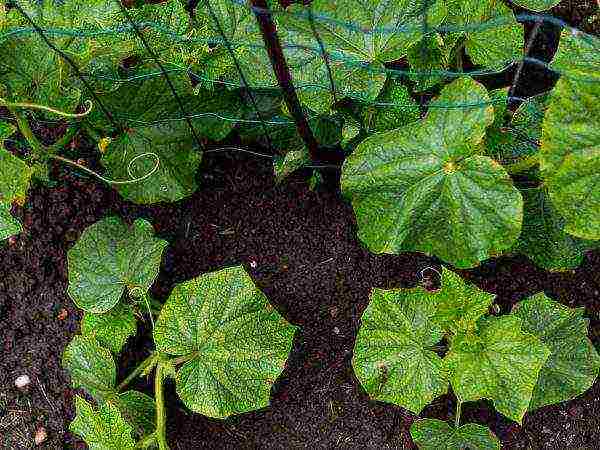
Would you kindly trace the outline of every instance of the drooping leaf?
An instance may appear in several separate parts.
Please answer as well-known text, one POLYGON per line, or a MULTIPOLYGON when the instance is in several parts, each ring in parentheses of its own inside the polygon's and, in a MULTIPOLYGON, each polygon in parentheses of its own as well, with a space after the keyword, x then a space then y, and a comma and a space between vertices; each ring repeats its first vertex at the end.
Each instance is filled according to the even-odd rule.
POLYGON ((203 275, 176 286, 162 309, 154 331, 154 339, 158 351, 171 355, 186 356, 186 361, 176 374, 177 394, 190 409, 210 417, 220 418, 268 406, 270 388, 282 371, 291 348, 292 339, 296 328, 285 321, 281 315, 269 305, 267 298, 254 284, 242 267, 238 266, 203 275))
POLYGON ((134 434, 138 439, 150 433, 155 430, 156 416, 155 400, 147 395, 137 391, 127 391, 118 395, 115 399, 111 400, 119 410, 122 416, 133 429, 134 434))
POLYGON ((7 238, 18 234, 22 231, 22 227, 20 223, 11 215, 8 207, 1 203, 0 204, 0 242, 7 238))
POLYGON ((116 381, 116 367, 114 361, 110 352, 99 344, 93 337, 76 335, 68 345, 63 354, 62 363, 63 367, 69 371, 73 387, 78 388, 82 388, 88 392, 92 397, 98 401, 103 400, 113 395, 116 381))
POLYGON ((506 121, 508 89, 500 89, 491 92, 490 96, 494 102, 495 118, 493 125, 487 129, 485 144, 487 154, 503 164, 514 164, 525 158, 533 155, 538 152, 542 131, 542 123, 547 105, 548 95, 544 94, 528 98, 519 106, 510 119, 506 121))
POLYGON ((521 320, 514 316, 481 318, 476 332, 458 334, 452 339, 449 352, 444 359, 449 375, 452 388, 460 401, 472 401, 484 398, 492 400, 497 411, 509 418, 521 423, 530 402, 540 371, 551 352, 537 337, 521 330, 521 320))
POLYGON ((352 364, 357 377, 368 394, 374 399, 399 405, 417 414, 430 402, 447 391, 448 383, 441 358, 433 351, 433 346, 443 338, 443 330, 434 319, 436 312, 436 299, 421 287, 403 290, 387 290, 374 289, 371 293, 370 303, 361 319, 361 326, 356 340, 352 364))
POLYGON ((103 314, 98 314, 86 312, 83 317, 81 324, 81 331, 83 335, 93 335, 100 344, 109 349, 114 353, 119 353, 129 337, 135 335, 137 328, 136 320, 130 305, 121 303, 103 314))
POLYGON ((141 294, 146 293, 158 274, 162 253, 167 245, 166 241, 154 237, 154 229, 150 223, 142 219, 136 220, 130 228, 117 217, 109 217, 87 228, 73 248, 68 252, 69 274, 69 282, 68 293, 75 303, 87 312, 99 314, 107 312, 117 304, 125 291, 141 294))
POLYGON ((341 183, 344 194, 351 198, 359 228, 359 236, 374 253, 398 253, 404 251, 419 251, 437 256, 446 261, 463 268, 475 266, 481 261, 511 247, 519 235, 522 218, 522 198, 504 169, 492 159, 477 154, 487 126, 493 121, 493 112, 488 94, 481 85, 468 78, 461 78, 447 86, 432 105, 426 119, 389 132, 377 133, 361 143, 343 165, 341 183))
POLYGON ((276 182, 280 183, 292 173, 311 162, 309 152, 305 149, 300 150, 293 150, 288 152, 285 156, 274 159, 273 164, 276 182))
POLYGON ((587 81, 589 85, 596 86, 593 82, 598 82, 600 75, 598 69, 600 65, 600 38, 592 35, 586 34, 574 28, 565 27, 561 35, 558 48, 551 63, 551 68, 558 71, 565 77, 583 82, 587 81))
POLYGON ((494 301, 495 295, 482 291, 475 286, 466 282, 458 275, 447 268, 443 267, 441 281, 441 289, 433 293, 428 294, 435 299, 436 309, 435 320, 442 326, 444 330, 455 333, 473 330, 477 321, 486 314, 489 308, 494 301))
POLYGON ((545 270, 554 271, 564 271, 574 269, 580 265, 587 250, 600 246, 600 242, 580 239, 569 234, 564 231, 564 220, 556 211, 544 187, 541 186, 537 188, 527 187, 521 190, 524 201, 524 214, 522 231, 514 250, 530 258, 534 263, 545 270))
POLYGON ((600 156, 600 91, 596 83, 572 80, 562 76, 551 95, 548 108, 543 122, 542 143, 540 150, 540 167, 554 207, 565 219, 565 231, 579 238, 596 240, 600 239, 600 156))
POLYGON ((500 443, 497 437, 486 427, 476 424, 471 423, 463 425, 457 428, 451 427, 448 423, 435 419, 422 419, 413 423, 410 429, 411 436, 413 440, 421 450, 500 450, 500 443))
POLYGON ((529 10, 539 12, 548 10, 557 5, 562 0, 513 0, 513 3, 529 10))
POLYGON ((377 131, 386 131, 402 127, 419 119, 420 113, 417 103, 411 98, 407 88, 395 80, 388 80, 384 88, 380 93, 374 103, 366 106, 363 110, 363 121, 368 132, 377 131))
POLYGON ((590 388, 598 376, 600 368, 600 356, 587 336, 589 321, 583 317, 584 308, 573 309, 562 305, 550 299, 543 292, 527 298, 519 303, 512 313, 522 320, 522 327, 524 331, 537 336, 551 350, 551 354, 540 372, 529 407, 531 410, 547 405, 566 401, 576 397, 590 388))
POLYGON ((77 414, 75 418, 71 423, 69 427, 70 431, 81 437, 86 443, 90 450, 132 450, 135 446, 135 442, 132 437, 132 428, 123 418, 117 407, 109 403, 104 403, 96 410, 84 399, 77 396, 75 402, 77 414))
POLYGON ((409 77, 416 83, 415 90, 416 92, 424 91, 432 87, 441 82, 444 78, 443 73, 446 69, 448 64, 447 53, 444 49, 444 43, 442 37, 436 33, 436 35, 425 37, 409 49, 407 56, 411 71, 409 77))

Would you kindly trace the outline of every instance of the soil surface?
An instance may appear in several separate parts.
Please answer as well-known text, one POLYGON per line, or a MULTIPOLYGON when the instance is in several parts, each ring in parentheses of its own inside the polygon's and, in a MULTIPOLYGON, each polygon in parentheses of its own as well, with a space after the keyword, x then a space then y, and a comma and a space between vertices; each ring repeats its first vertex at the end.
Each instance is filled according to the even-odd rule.
MULTIPOLYGON (((67 431, 73 412, 73 390, 60 364, 62 351, 79 327, 80 314, 66 294, 67 280, 66 253, 87 226, 113 214, 131 222, 139 217, 147 218, 170 244, 152 292, 157 299, 165 300, 176 283, 229 265, 243 264, 277 309, 299 328, 286 369, 273 388, 270 408, 220 421, 190 413, 177 398, 172 385, 168 385, 169 440, 173 449, 286 449, 291 448, 414 449, 408 430, 416 416, 398 407, 369 400, 351 369, 352 351, 361 315, 367 305, 370 288, 412 287, 422 282, 435 284, 439 261, 422 255, 374 256, 357 240, 354 213, 332 185, 310 190, 305 173, 297 173, 280 185, 274 184, 270 160, 244 154, 211 153, 205 156, 198 192, 186 200, 170 205, 142 207, 123 201, 114 190, 64 168, 54 168, 54 186, 34 186, 25 206, 13 212, 25 223, 25 233, 0 246, 0 349, 0 449, 34 448, 33 436, 43 428, 48 436, 39 449, 85 449, 85 445, 67 431), (29 387, 21 392, 14 387, 14 379, 26 373, 32 379, 29 387)), ((600 349, 600 252, 587 254, 584 264, 575 271, 556 275, 539 270, 523 257, 503 257, 461 274, 484 290, 497 294, 496 302, 504 313, 527 296, 541 291, 566 305, 586 307, 592 341, 600 349)), ((472 421, 491 427, 507 449, 596 449, 600 440, 600 386, 598 382, 578 399, 527 414, 522 427, 498 415, 489 402, 474 402, 463 406, 463 422, 472 421)), ((587 31, 598 32, 597 22, 588 18, 598 10, 593 1, 565 1, 552 13, 587 31)), ((141 326, 137 338, 130 340, 119 360, 120 379, 149 352, 148 329, 141 326)), ((451 395, 436 399, 421 415, 452 420, 455 406, 451 395)), ((547 58, 557 43, 549 33, 536 51, 547 58)), ((546 88, 554 81, 550 76, 538 84, 526 72, 523 77, 533 90, 546 88)), ((41 136, 51 143, 63 129, 41 136)), ((95 165, 91 152, 86 164, 95 165)), ((33 130, 48 130, 45 124, 33 130)), ((142 381, 135 387, 147 389, 142 381)))

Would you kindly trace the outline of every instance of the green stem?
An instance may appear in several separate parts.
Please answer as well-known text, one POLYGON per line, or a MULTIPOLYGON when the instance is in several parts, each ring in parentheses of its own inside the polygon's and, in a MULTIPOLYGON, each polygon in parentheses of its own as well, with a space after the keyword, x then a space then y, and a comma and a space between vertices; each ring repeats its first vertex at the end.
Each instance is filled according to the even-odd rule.
POLYGON ((166 377, 164 373, 165 368, 163 363, 159 363, 156 368, 155 381, 155 392, 156 414, 156 426, 155 437, 158 444, 159 450, 170 450, 166 439, 166 409, 164 403, 164 381, 166 377))
POLYGON ((139 364, 123 381, 117 388, 117 391, 121 391, 134 379, 142 373, 150 368, 157 363, 158 359, 158 354, 153 353, 139 364))
POLYGON ((154 433, 151 433, 143 438, 139 441, 137 442, 136 447, 137 448, 144 449, 149 447, 155 443, 156 441, 156 437, 154 433))
POLYGON ((199 353, 200 352, 194 352, 177 358, 175 358, 171 359, 171 363, 175 366, 186 362, 198 357, 199 353))
POLYGON ((63 136, 59 139, 53 144, 47 148, 48 153, 55 153, 60 150, 72 141, 73 137, 74 137, 80 129, 76 126, 72 126, 67 129, 63 136))
POLYGON ((15 117, 19 130, 33 151, 36 157, 41 157, 44 150, 44 146, 42 144, 33 133, 26 118, 23 115, 10 105, 6 105, 9 112, 15 117))
POLYGON ((464 63, 463 60, 463 56, 462 54, 464 45, 461 43, 456 49, 455 57, 456 59, 457 72, 463 73, 463 67, 464 63))
POLYGON ((459 400, 457 400, 457 404, 455 420, 455 428, 458 428, 460 425, 461 412, 462 402, 459 400))

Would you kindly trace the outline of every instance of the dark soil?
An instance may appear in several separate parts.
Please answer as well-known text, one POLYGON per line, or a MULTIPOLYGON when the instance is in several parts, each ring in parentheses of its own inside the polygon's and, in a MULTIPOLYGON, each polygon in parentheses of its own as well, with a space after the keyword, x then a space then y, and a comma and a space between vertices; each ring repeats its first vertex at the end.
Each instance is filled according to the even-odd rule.
MULTIPOLYGON (((64 432, 73 415, 72 396, 66 373, 60 368, 61 352, 78 327, 79 314, 66 295, 65 253, 85 227, 112 213, 132 220, 141 216, 150 219, 160 235, 171 242, 152 293, 160 299, 166 298, 175 283, 232 264, 243 263, 266 294, 287 319, 300 327, 288 365, 273 390, 271 408, 220 421, 187 412, 170 387, 169 438, 174 449, 227 448, 413 448, 407 431, 415 416, 397 407, 369 400, 351 371, 350 362, 359 319, 367 304, 371 287, 405 287, 419 284, 424 267, 439 267, 435 260, 416 254, 393 256, 371 256, 356 239, 352 209, 329 189, 312 193, 300 173, 279 187, 273 184, 269 161, 250 156, 213 154, 206 159, 201 189, 191 198, 174 205, 146 208, 122 202, 116 193, 87 179, 63 172, 55 188, 35 188, 21 213, 28 232, 0 251, 5 272, 0 280, 1 334, 3 349, 0 374, 3 414, 0 418, 5 448, 26 448, 38 426, 46 427, 49 437, 43 449, 79 448, 77 439, 64 432), (13 387, 15 377, 26 373, 34 380, 28 392, 20 393, 13 387)), ((584 306, 591 319, 591 338, 600 346, 600 254, 590 254, 581 268, 568 274, 551 274, 538 270, 522 258, 503 258, 462 274, 482 288, 498 295, 497 302, 505 313, 519 300, 540 290, 570 306, 584 306)), ((577 400, 529 414, 522 427, 500 417, 486 401, 466 406, 464 418, 491 426, 507 448, 533 448, 556 449, 595 448, 600 435, 600 387, 599 383, 577 400)), ((141 338, 129 344, 120 362, 123 372, 143 357, 148 342, 141 338)), ((452 418, 454 403, 448 395, 436 400, 423 414, 431 417, 452 418)))
MULTIPOLYGON (((86 448, 80 441, 66 431, 73 414, 72 398, 75 393, 60 365, 62 350, 78 330, 80 314, 66 295, 67 280, 66 253, 86 227, 107 215, 118 215, 130 221, 143 216, 153 223, 159 235, 171 242, 152 293, 161 300, 166 299, 175 284, 206 272, 241 262, 277 308, 291 322, 300 327, 286 369, 273 389, 271 407, 218 422, 186 411, 169 385, 169 440, 173 449, 285 449, 289 448, 414 449, 407 430, 416 417, 401 408, 369 400, 354 375, 350 363, 359 320, 372 287, 410 287, 423 281, 422 270, 429 266, 439 268, 438 261, 421 255, 373 256, 357 240, 353 211, 329 185, 312 192, 302 172, 278 186, 273 183, 270 160, 242 154, 210 154, 205 158, 198 192, 190 198, 172 205, 141 207, 122 201, 116 192, 67 170, 55 168, 56 186, 34 187, 25 206, 15 211, 27 228, 21 236, 0 246, 0 342, 3 357, 0 361, 0 447, 8 449, 32 448, 34 432, 44 426, 49 436, 40 449, 86 448), (15 377, 28 373, 33 383, 23 393, 14 388, 15 377)), ((600 252, 588 254, 583 265, 575 271, 558 275, 541 271, 522 257, 506 257, 491 261, 476 270, 462 271, 462 275, 487 291, 497 294, 497 302, 503 312, 528 295, 541 291, 567 305, 585 307, 593 343, 600 348, 600 252)), ((465 405, 463 419, 490 426, 507 449, 594 449, 600 447, 600 382, 572 402, 541 409, 526 416, 522 427, 501 417, 487 401, 465 405)), ((598 22, 588 18, 599 10, 592 0, 562 2, 552 13, 589 32, 598 32, 598 22)), ((137 338, 130 341, 120 359, 120 378, 148 353, 148 330, 142 327, 137 338)), ((450 395, 435 400, 421 415, 452 420, 455 405, 450 395)), ((546 74, 539 77, 525 69, 522 90, 530 93, 549 88, 555 80, 546 74)), ((546 31, 534 50, 546 61, 557 45, 550 29, 546 31)), ((50 143, 62 132, 60 128, 45 136, 50 143)))

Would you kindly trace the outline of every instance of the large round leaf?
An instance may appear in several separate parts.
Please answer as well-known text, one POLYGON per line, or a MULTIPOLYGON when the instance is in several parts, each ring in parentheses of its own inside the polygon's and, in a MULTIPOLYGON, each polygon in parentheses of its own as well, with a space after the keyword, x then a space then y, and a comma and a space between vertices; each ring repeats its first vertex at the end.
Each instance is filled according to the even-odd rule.
POLYGON ((78 306, 88 312, 95 313, 103 313, 114 307, 119 301, 126 290, 136 290, 136 294, 146 293, 158 274, 162 253, 167 245, 166 241, 154 237, 154 229, 150 223, 142 219, 136 220, 130 228, 117 217, 109 217, 87 228, 73 248, 68 252, 69 274, 68 294, 78 306))
POLYGON ((531 410, 547 405, 569 400, 581 394, 591 387, 599 374, 600 366, 600 357, 587 335, 589 320, 583 317, 584 308, 573 309, 562 305, 550 299, 542 292, 526 299, 519 303, 513 313, 522 320, 523 330, 536 336, 553 351, 541 371, 529 406, 531 410))
POLYGON ((550 349, 540 341, 538 337, 521 331, 521 320, 513 316, 483 318, 479 323, 479 328, 476 333, 461 333, 453 337, 449 353, 444 358, 453 390, 460 401, 472 401, 484 398, 493 400, 496 410, 510 418, 521 423, 530 402, 540 371, 550 354, 550 349))
POLYGON ((564 76, 576 80, 587 81, 596 86, 600 78, 600 72, 597 67, 600 67, 600 38, 589 34, 586 34, 574 28, 565 27, 561 35, 559 46, 555 54, 551 64, 551 68, 558 71, 564 76))
POLYGON ((268 405, 271 387, 282 371, 291 348, 292 339, 296 329, 269 305, 267 298, 254 284, 242 267, 238 266, 207 274, 176 286, 164 306, 154 331, 154 338, 158 351, 171 355, 183 357, 186 361, 177 373, 177 392, 185 404, 192 410, 210 417, 220 418, 261 408, 268 405))
POLYGON ((386 290, 374 289, 371 294, 370 302, 361 319, 361 325, 356 341, 352 364, 357 377, 368 394, 374 399, 399 405, 417 414, 436 397, 446 393, 448 385, 442 360, 432 349, 443 338, 443 330, 434 320, 436 309, 436 300, 422 288, 406 290, 386 290))
POLYGON ((578 81, 563 77, 558 82, 552 94, 543 124, 542 141, 540 152, 540 167, 552 201, 556 209, 566 219, 565 230, 572 235, 585 239, 600 239, 600 90, 597 83, 586 81, 578 81))
POLYGON ((111 143, 101 162, 108 170, 108 177, 117 181, 138 180, 132 183, 115 185, 117 189, 124 198, 139 204, 149 204, 159 202, 172 202, 191 195, 197 188, 195 176, 201 160, 201 155, 195 144, 193 137, 185 122, 157 124, 149 127, 142 127, 124 133, 111 143))
POLYGON ((435 255, 459 267, 470 267, 511 247, 519 235, 522 219, 522 198, 504 169, 492 159, 477 154, 487 126, 493 121, 493 109, 486 91, 479 83, 467 78, 461 78, 446 87, 432 105, 426 119, 393 131, 375 134, 361 143, 343 166, 341 182, 343 193, 351 198, 359 227, 359 236, 371 250, 377 253, 396 253, 413 250, 435 255))
POLYGON ((483 426, 471 423, 463 425, 457 428, 451 427, 448 423, 435 419, 424 419, 414 422, 410 429, 411 437, 421 450, 500 450, 500 443, 497 437, 487 428, 483 426))

